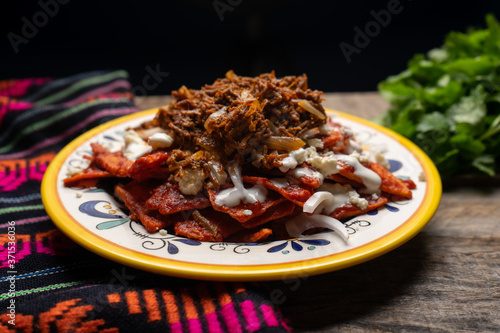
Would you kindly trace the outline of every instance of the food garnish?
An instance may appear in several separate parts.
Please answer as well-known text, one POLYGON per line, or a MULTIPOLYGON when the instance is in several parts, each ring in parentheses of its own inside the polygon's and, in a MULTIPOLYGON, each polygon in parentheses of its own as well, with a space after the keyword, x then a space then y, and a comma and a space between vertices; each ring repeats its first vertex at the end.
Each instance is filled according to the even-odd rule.
POLYGON ((498 173, 498 161, 500 157, 500 25, 492 14, 486 16, 487 29, 471 29, 466 33, 450 32, 441 47, 430 50, 426 55, 417 54, 408 62, 408 68, 399 74, 388 78, 379 84, 380 94, 392 104, 392 108, 377 121, 410 139, 423 149, 436 165, 443 179, 459 175, 483 173, 492 176, 498 173))

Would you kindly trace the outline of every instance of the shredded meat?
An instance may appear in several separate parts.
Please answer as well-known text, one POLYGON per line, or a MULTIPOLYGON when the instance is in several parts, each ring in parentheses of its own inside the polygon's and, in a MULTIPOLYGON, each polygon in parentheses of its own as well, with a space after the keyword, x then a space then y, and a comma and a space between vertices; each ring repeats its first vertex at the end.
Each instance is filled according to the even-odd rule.
POLYGON ((199 90, 188 89, 184 86, 172 93, 176 99, 167 107, 160 109, 154 122, 175 138, 176 146, 183 151, 195 151, 204 150, 210 152, 210 158, 225 164, 229 159, 240 163, 251 158, 251 154, 256 152, 262 155, 261 166, 268 169, 279 166, 281 158, 287 153, 287 149, 273 149, 269 139, 279 137, 291 138, 284 144, 297 144, 299 134, 308 129, 316 128, 326 122, 326 118, 316 116, 299 106, 299 101, 306 100, 324 115, 325 112, 321 104, 322 92, 307 89, 307 75, 276 78, 274 72, 253 78, 238 76, 231 71, 224 78, 218 79, 211 85, 207 85, 199 90))

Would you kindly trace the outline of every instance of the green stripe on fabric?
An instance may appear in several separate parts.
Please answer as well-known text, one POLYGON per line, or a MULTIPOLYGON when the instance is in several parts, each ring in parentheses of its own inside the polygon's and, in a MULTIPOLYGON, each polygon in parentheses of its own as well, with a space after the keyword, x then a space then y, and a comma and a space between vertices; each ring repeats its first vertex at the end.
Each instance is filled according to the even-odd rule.
POLYGON ((13 138, 11 142, 0 148, 0 154, 9 151, 25 134, 33 132, 39 130, 67 117, 68 117, 85 109, 96 105, 110 103, 115 103, 123 102, 130 103, 130 100, 127 98, 115 99, 117 98, 106 98, 87 102, 78 105, 61 112, 55 114, 51 117, 45 119, 34 123, 26 127, 13 138))
POLYGON ((42 205, 31 205, 29 206, 19 206, 6 208, 0 209, 0 215, 3 214, 7 214, 7 213, 23 211, 30 210, 44 209, 44 206, 42 205))
POLYGON ((120 77, 124 79, 128 79, 128 73, 123 70, 119 70, 107 74, 95 77, 91 77, 77 82, 67 88, 47 97, 35 102, 35 106, 42 106, 64 98, 84 87, 101 83, 106 81, 110 81, 120 77))
POLYGON ((61 284, 51 285, 44 287, 18 291, 11 293, 6 293, 0 294, 0 300, 4 300, 9 298, 13 295, 14 297, 26 295, 36 293, 63 288, 78 285, 84 284, 86 282, 84 281, 74 281, 76 282, 63 283, 61 284))

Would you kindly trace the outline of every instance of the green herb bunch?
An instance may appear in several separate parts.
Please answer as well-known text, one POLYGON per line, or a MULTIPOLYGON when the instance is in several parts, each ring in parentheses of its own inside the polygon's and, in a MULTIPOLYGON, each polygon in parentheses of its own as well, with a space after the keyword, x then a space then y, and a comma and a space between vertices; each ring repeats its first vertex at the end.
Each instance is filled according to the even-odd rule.
POLYGON ((484 173, 493 176, 499 172, 498 166, 500 153, 500 24, 493 15, 486 15, 487 29, 469 29, 466 33, 452 32, 447 35, 442 47, 430 50, 426 55, 418 54, 411 59, 406 70, 381 82, 378 87, 381 95, 392 104, 391 109, 378 119, 379 123, 390 128, 413 141, 426 152, 436 165, 443 179, 462 174, 484 173))

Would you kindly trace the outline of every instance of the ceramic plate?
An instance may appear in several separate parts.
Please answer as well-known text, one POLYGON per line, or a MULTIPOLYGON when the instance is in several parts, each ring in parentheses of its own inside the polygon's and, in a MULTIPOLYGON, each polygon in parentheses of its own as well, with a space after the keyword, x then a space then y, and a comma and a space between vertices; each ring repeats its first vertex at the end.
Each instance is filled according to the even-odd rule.
POLYGON ((69 168, 85 167, 83 156, 90 153, 90 143, 97 142, 116 150, 122 146, 124 131, 154 117, 157 110, 153 109, 117 119, 90 130, 67 145, 55 158, 46 171, 42 184, 42 199, 47 212, 58 228, 80 245, 108 259, 151 272, 181 277, 215 280, 261 280, 282 279, 323 273, 348 267, 377 257, 401 245, 413 237, 428 223, 438 206, 441 195, 441 182, 436 168, 427 156, 411 142, 387 129, 359 118, 339 112, 328 112, 335 120, 351 128, 363 145, 369 145, 374 149, 384 150, 392 171, 397 176, 403 178, 410 177, 417 185, 417 189, 413 190, 413 199, 408 201, 391 201, 382 208, 354 218, 344 223, 351 238, 345 243, 333 230, 293 239, 256 244, 201 242, 169 234, 163 236, 158 233, 150 234, 139 224, 130 220, 113 196, 99 189, 66 188, 62 184, 69 168))

